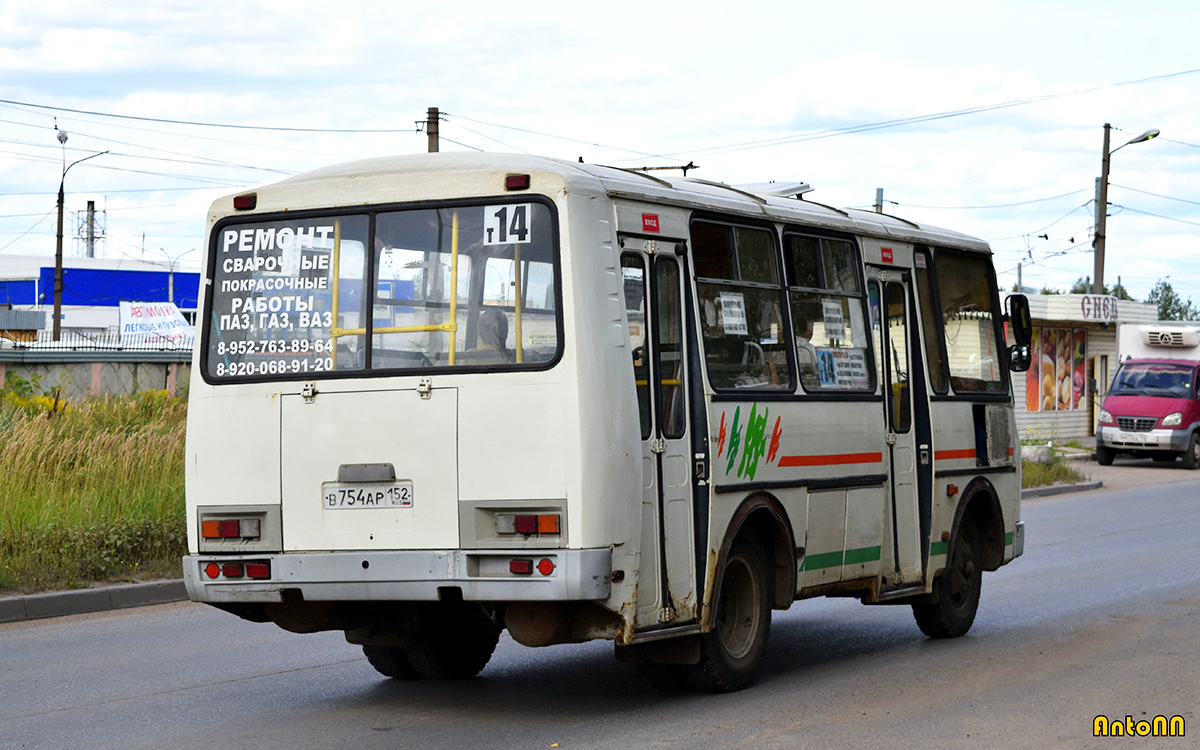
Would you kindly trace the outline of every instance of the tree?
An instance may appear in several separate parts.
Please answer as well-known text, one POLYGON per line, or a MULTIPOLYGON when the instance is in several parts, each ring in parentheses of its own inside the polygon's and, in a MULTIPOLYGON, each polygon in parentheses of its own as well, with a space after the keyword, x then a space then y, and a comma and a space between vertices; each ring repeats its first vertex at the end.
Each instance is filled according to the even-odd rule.
POLYGON ((1200 319, 1200 312, 1188 297, 1186 301, 1175 291, 1166 276, 1158 281, 1148 296, 1147 301, 1157 305, 1159 320, 1195 320, 1200 319))
MULTIPOLYGON (((1082 276, 1070 287, 1069 294, 1092 294, 1093 285, 1090 276, 1082 276)), ((1110 288, 1108 285, 1104 285, 1103 293, 1107 295, 1113 296, 1120 300, 1126 300, 1133 301, 1134 299, 1122 285, 1118 284, 1110 288)))

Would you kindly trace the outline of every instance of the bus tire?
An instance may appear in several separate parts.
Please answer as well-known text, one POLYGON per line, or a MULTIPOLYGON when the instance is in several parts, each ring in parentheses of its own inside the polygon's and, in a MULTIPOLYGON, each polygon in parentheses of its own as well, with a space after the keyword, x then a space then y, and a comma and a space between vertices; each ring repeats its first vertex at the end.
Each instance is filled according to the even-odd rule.
POLYGON ((1184 468, 1194 470, 1200 467, 1200 440, 1194 431, 1191 435, 1187 449, 1182 453, 1182 460, 1184 468))
POLYGON ((432 617, 425 628, 403 647, 408 660, 417 676, 426 679, 467 679, 475 676, 487 665, 499 641, 500 629, 477 604, 439 604, 436 616, 432 617))
POLYGON ((410 662, 403 647, 395 646, 363 645, 364 654, 373 668, 381 674, 394 679, 413 679, 420 676, 410 662))
POLYGON ((689 668, 692 684, 710 692, 733 692, 747 687, 754 679, 764 655, 770 628, 772 595, 766 555, 759 541, 751 535, 741 535, 732 543, 716 596, 713 626, 710 631, 701 635, 701 658, 698 664, 689 668))
POLYGON ((1103 466, 1107 466, 1112 465, 1115 457, 1115 451, 1111 448, 1101 445, 1097 445, 1095 456, 1098 463, 1103 466))
POLYGON ((923 633, 932 638, 949 638, 962 636, 968 632, 973 623, 980 599, 983 564, 982 548, 977 528, 972 520, 964 518, 961 523, 946 566, 934 584, 932 598, 912 605, 915 620, 923 633))

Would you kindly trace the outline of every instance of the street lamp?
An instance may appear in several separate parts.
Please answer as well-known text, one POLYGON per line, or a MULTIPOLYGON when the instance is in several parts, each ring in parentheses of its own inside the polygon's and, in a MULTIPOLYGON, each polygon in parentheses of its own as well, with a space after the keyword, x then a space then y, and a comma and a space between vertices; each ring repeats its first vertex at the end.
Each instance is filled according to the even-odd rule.
POLYGON ((69 165, 65 165, 65 145, 68 134, 60 129, 57 133, 57 139, 64 148, 64 166, 61 177, 57 203, 57 232, 53 319, 52 336, 54 341, 60 341, 61 325, 61 305, 63 270, 63 222, 65 177, 70 168, 83 161, 108 153, 109 151, 100 152, 77 160, 69 165))
POLYGON ((1104 293, 1103 277, 1105 244, 1106 236, 1105 232, 1107 211, 1107 197, 1110 156, 1125 146, 1150 140, 1160 135, 1159 129, 1150 129, 1114 149, 1109 150, 1111 125, 1105 122, 1102 158, 1102 169, 1098 184, 1096 204, 1096 230, 1094 240, 1094 259, 1093 294, 1100 295, 1104 293))

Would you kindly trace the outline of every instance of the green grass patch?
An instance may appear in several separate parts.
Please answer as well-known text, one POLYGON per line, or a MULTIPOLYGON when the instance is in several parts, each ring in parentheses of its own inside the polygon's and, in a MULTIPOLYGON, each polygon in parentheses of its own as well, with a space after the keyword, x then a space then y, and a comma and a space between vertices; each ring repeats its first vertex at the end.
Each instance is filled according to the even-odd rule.
POLYGON ((179 575, 180 557, 186 553, 184 490, 184 438, 187 402, 158 391, 67 405, 51 397, 9 391, 0 392, 0 536, 0 595, 86 586, 96 582, 122 582, 179 575))
POLYGON ((1060 484, 1071 484, 1086 481, 1087 477, 1073 467, 1056 456, 1046 463, 1022 460, 1022 488, 1029 488, 1060 484))

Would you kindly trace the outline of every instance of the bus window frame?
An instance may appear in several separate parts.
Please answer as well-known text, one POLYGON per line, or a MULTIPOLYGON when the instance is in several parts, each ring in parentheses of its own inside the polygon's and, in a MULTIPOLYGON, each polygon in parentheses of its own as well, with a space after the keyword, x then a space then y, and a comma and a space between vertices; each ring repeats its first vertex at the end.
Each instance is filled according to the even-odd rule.
POLYGON ((946 246, 925 246, 930 252, 931 267, 936 304, 937 332, 945 363, 948 391, 943 394, 930 394, 930 401, 1012 402, 1012 383, 1010 378, 1008 349, 1003 331, 1004 310, 999 301, 998 284, 992 254, 978 251, 946 246), (941 292, 936 269, 939 256, 947 253, 961 255, 986 260, 988 269, 989 298, 993 313, 993 334, 995 338, 999 363, 1001 388, 995 391, 957 391, 953 385, 945 336, 941 292))
POLYGON ((687 263, 685 267, 686 279, 696 303, 696 344, 702 365, 703 381, 717 400, 755 400, 760 401, 787 398, 797 394, 799 379, 796 368, 796 357, 787 295, 786 274, 779 232, 775 223, 742 216, 695 210, 688 218, 687 263), (701 300, 699 288, 702 283, 739 288, 749 288, 775 291, 779 297, 781 335, 790 342, 784 349, 789 370, 789 380, 786 387, 774 388, 727 388, 713 385, 709 372, 708 353, 704 332, 704 312, 699 307, 701 300), (730 249, 729 258, 739 279, 702 276, 696 271, 696 252, 692 226, 697 223, 714 224, 730 230, 740 228, 767 231, 772 241, 777 282, 771 283, 744 280, 740 278, 740 260, 736 246, 730 249))
POLYGON ((927 380, 934 396, 945 396, 951 393, 948 353, 945 338, 934 248, 927 245, 916 245, 914 249, 913 280, 917 301, 922 334, 924 338, 921 355, 925 357, 926 366, 925 371, 927 380), (932 364, 928 359, 928 348, 930 339, 938 349, 940 357, 942 383, 940 389, 935 382, 932 375, 932 364), (929 281, 928 300, 923 297, 916 260, 918 254, 924 255, 926 263, 925 276, 929 281), (925 301, 932 305, 933 331, 925 331, 924 306, 925 301))
MULTIPOLYGON (((858 298, 864 326, 862 334, 865 341, 865 366, 871 382, 868 389, 809 389, 804 385, 797 369, 796 380, 799 385, 798 393, 803 394, 807 399, 837 397, 844 397, 849 400, 860 400, 864 397, 876 394, 882 395, 877 377, 870 313, 866 283, 866 275, 861 248, 856 237, 850 234, 814 229, 802 225, 785 224, 780 236, 780 246, 784 261, 784 277, 789 322, 794 332, 796 323, 792 318, 791 294, 795 292, 852 299, 858 298), (819 276, 823 287, 817 288, 795 285, 793 277, 794 267, 789 254, 787 242, 789 236, 834 240, 849 243, 859 291, 853 292, 830 288, 824 265, 824 252, 819 252, 819 276)), ((794 356, 795 342, 793 333, 792 346, 794 356)))
MULTIPOLYGON (((207 285, 204 296, 204 325, 199 332, 200 359, 198 363, 202 379, 208 386, 226 386, 263 383, 291 383, 348 379, 387 378, 503 372, 538 372, 553 369, 563 358, 566 345, 563 299, 562 235, 557 205, 548 196, 537 194, 507 195, 397 202, 227 215, 216 221, 209 231, 203 282, 207 285), (369 313, 374 307, 377 281, 374 242, 376 217, 380 214, 400 211, 435 210, 521 203, 540 203, 549 211, 551 238, 551 256, 555 271, 554 285, 556 346, 555 354, 545 361, 533 363, 471 364, 406 368, 370 369, 368 360, 361 368, 296 374, 211 377, 208 371, 213 298, 216 285, 217 246, 224 228, 273 221, 317 219, 347 216, 363 216, 368 219, 369 229, 364 255, 367 260, 362 286, 372 292, 365 308, 369 313)), ((365 338, 370 352, 374 325, 368 314, 365 338)))

